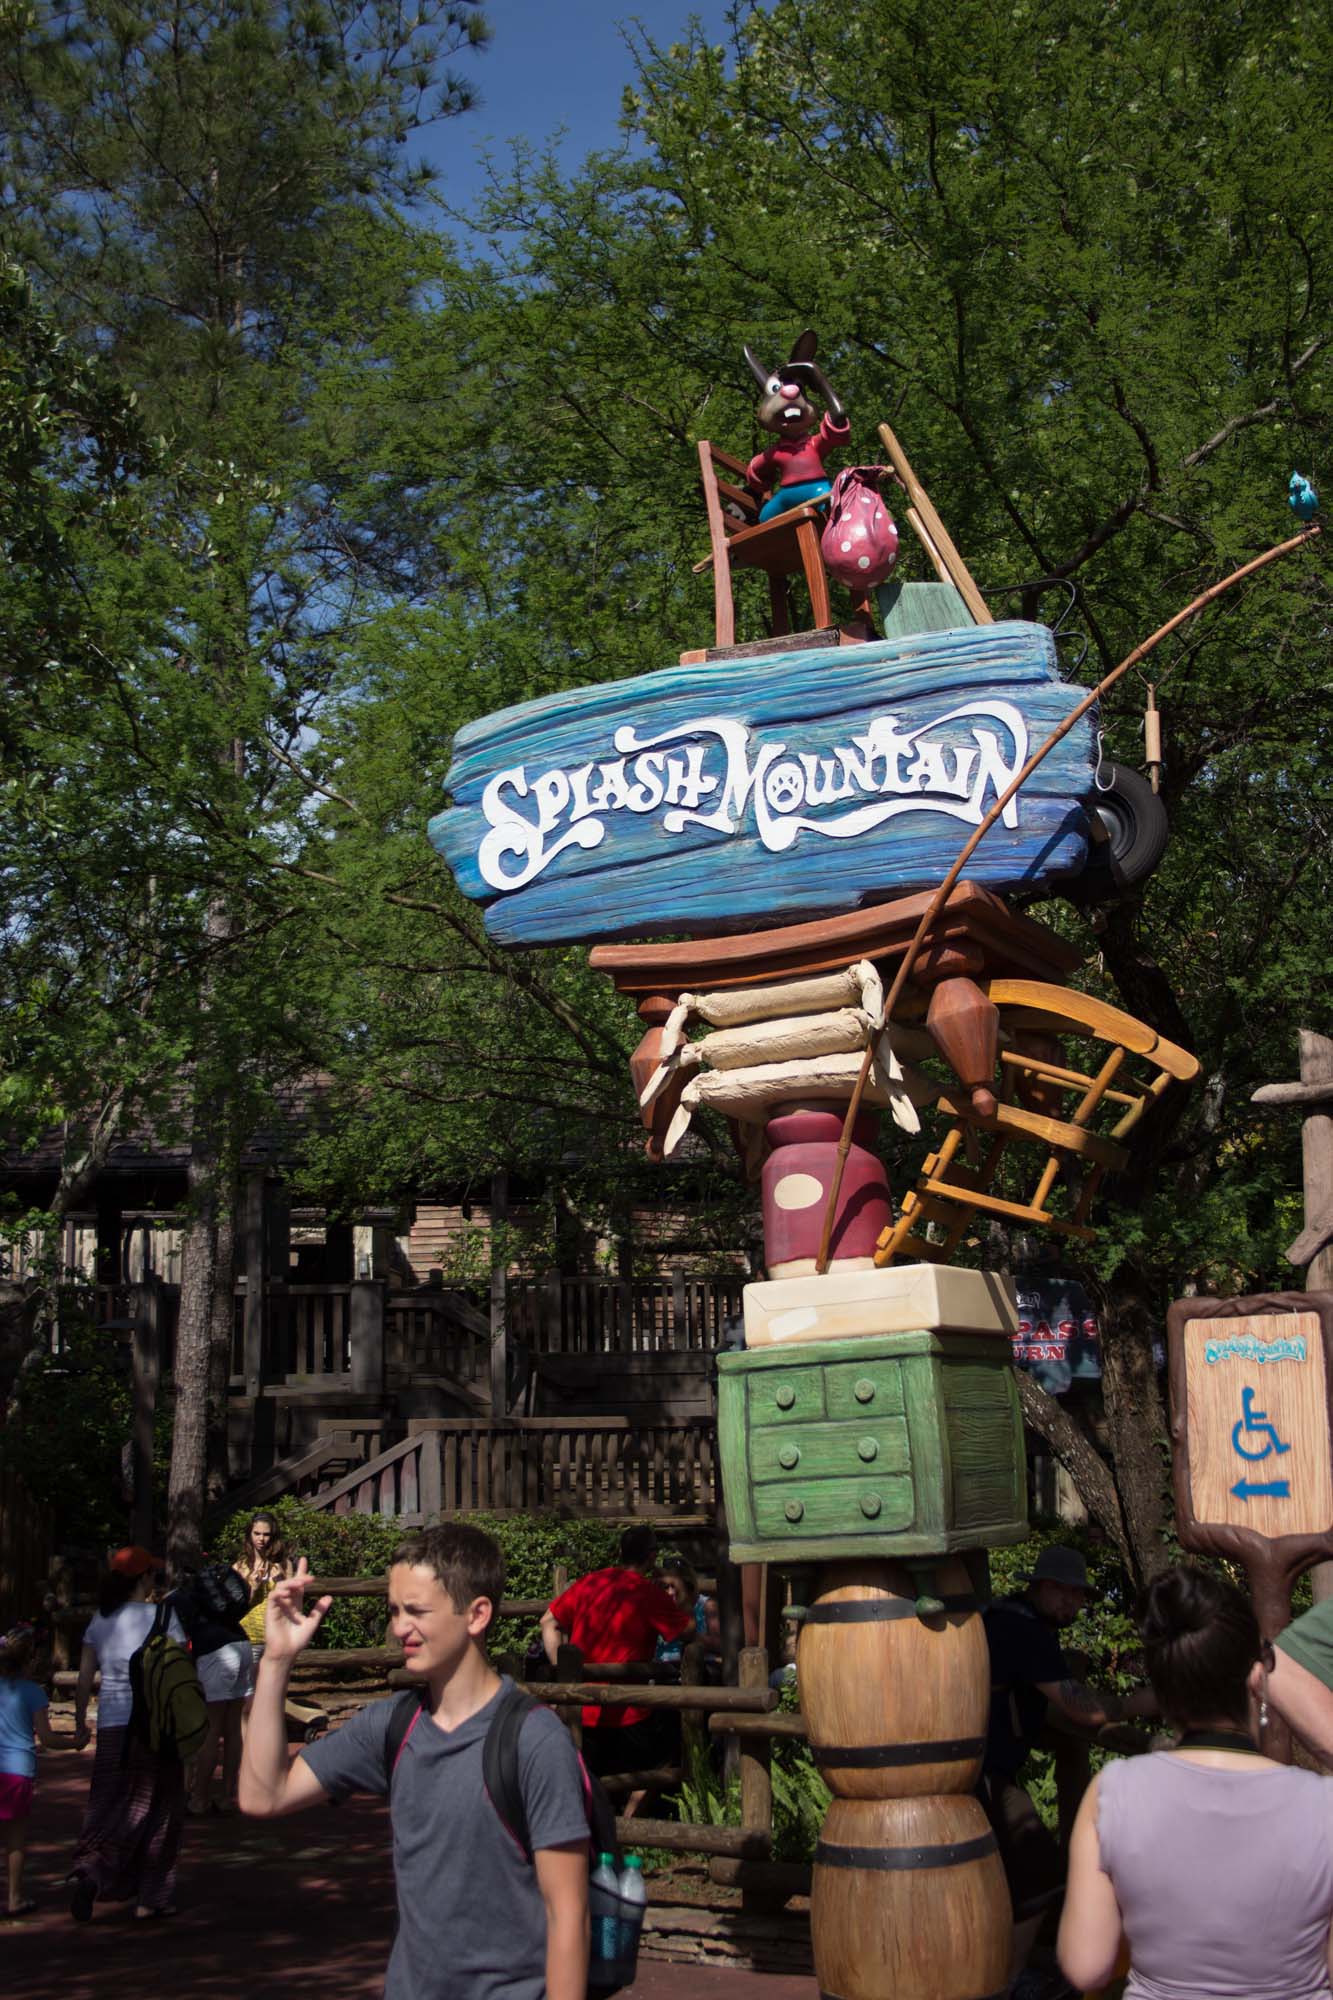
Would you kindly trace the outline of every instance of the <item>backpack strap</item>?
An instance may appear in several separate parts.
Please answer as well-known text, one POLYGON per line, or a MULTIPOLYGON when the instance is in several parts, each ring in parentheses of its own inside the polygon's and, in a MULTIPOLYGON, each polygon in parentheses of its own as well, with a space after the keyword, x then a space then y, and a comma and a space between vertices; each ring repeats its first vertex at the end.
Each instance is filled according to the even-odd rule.
MULTIPOLYGON (((524 1721, 534 1710, 544 1706, 515 1684, 506 1692, 489 1727, 483 1749, 483 1775, 485 1788, 499 1819, 529 1861, 533 1859, 529 1825, 521 1791, 518 1759, 519 1739, 524 1721)), ((591 1776, 580 1753, 578 1764, 593 1853, 611 1852, 620 1866, 621 1856, 614 1809, 601 1783, 591 1776)))
POLYGON ((503 1693, 488 1729, 483 1748, 483 1779, 486 1792, 501 1822, 529 1861, 533 1859, 528 1822, 521 1792, 518 1764, 518 1742, 523 1723, 531 1712, 540 1705, 514 1683, 503 1693))
POLYGON ((580 1752, 578 1760, 584 1793, 584 1802, 589 1824, 589 1834, 595 1866, 597 1856, 603 1853, 611 1853, 618 1873, 623 1865, 623 1855, 618 1834, 615 1810, 601 1782, 590 1774, 580 1752))
POLYGON ((390 1793, 395 1772, 408 1738, 425 1711, 424 1691, 410 1690, 398 1697, 389 1720, 385 1743, 384 1759, 385 1795, 390 1793))

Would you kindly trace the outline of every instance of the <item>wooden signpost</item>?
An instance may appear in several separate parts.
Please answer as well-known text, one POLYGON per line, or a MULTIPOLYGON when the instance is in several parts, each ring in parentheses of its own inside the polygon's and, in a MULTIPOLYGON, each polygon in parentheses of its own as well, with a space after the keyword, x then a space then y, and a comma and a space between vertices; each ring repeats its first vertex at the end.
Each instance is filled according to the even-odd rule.
MULTIPOLYGON (((832 648, 700 664, 569 691, 499 712, 457 732, 447 784, 454 803, 431 822, 430 834, 466 895, 485 904, 486 929, 508 946, 685 932, 698 936, 802 918, 825 918, 940 879, 968 828, 976 826, 1037 745, 1078 706, 1082 691, 1059 680, 1052 637, 1046 627, 1014 621, 832 648)), ((1096 751, 1093 717, 1080 721, 1008 807, 970 877, 996 889, 1030 888, 1078 872, 1085 860, 1096 751)))
MULTIPOLYGON (((1197 1298, 1176 1301, 1167 1314, 1177 1526, 1186 1549, 1229 1557, 1245 1566, 1263 1636, 1269 1640, 1289 1622, 1291 1585, 1303 1571, 1333 1555, 1333 1294, 1288 1292, 1224 1300, 1197 1298)), ((1289 1756, 1286 1728, 1271 1722, 1264 1736, 1270 1755, 1289 1756)))
MULTIPOLYGON (((1299 1110, 1302 1116, 1302 1161, 1305 1228, 1286 1250, 1287 1261, 1303 1271, 1306 1291, 1333 1290, 1333 1039, 1309 1029, 1298 1030, 1299 1082, 1264 1085, 1252 1094, 1251 1102, 1267 1111, 1299 1110)), ((1319 1563, 1312 1572, 1312 1591, 1316 1603, 1333 1596, 1333 1563, 1319 1563)))

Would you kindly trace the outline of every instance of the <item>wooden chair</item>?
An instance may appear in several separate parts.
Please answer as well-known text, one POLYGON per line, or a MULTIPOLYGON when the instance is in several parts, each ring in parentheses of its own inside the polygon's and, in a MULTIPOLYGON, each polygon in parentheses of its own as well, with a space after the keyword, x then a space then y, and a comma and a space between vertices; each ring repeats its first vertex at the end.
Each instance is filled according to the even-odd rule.
POLYGON ((769 521, 759 524, 759 505, 745 484, 746 465, 707 440, 699 441, 698 452, 711 544, 711 554, 694 567, 696 575, 713 568, 715 607, 715 643, 718 648, 735 644, 735 617, 731 571, 734 564, 764 570, 769 584, 772 637, 792 631, 786 578, 801 573, 810 594, 814 630, 828 628, 832 622, 828 583, 820 552, 823 517, 820 508, 808 504, 794 507, 769 521))
POLYGON ((952 1121, 940 1147, 924 1161, 917 1184, 905 1194, 897 1223, 881 1235, 874 1259, 878 1267, 900 1258, 947 1263, 978 1212, 1087 1242, 1096 1234, 1086 1219, 1104 1174, 1123 1170, 1129 1156, 1123 1141, 1172 1081, 1190 1081, 1198 1074, 1198 1060, 1137 1019, 1080 991, 1025 979, 995 977, 983 989, 996 1012, 1001 1098, 941 1090, 935 1103, 952 1121), (1035 1146, 1045 1155, 1034 1193, 1020 1201, 992 1192, 996 1172, 1014 1147, 1035 1146), (1063 1036, 1110 1047, 1094 1074, 1059 1060, 1063 1036), (1058 1215, 1047 1207, 1048 1197, 1063 1176, 1070 1213, 1058 1215), (934 1243, 920 1231, 930 1221, 943 1226, 944 1240, 934 1243), (1152 1072, 1146 1082, 1128 1072, 1131 1055, 1152 1072), (991 1143, 973 1163, 967 1154, 984 1132, 991 1143), (1110 1130, 1093 1129, 1099 1112, 1106 1112, 1110 1130))

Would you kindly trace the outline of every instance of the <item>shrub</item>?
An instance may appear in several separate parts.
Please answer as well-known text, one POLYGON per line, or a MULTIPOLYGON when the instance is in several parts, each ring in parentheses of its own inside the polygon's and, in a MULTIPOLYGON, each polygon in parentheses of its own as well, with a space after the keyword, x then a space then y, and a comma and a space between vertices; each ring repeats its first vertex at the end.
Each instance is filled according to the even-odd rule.
MULTIPOLYGON (((547 1600, 552 1594, 552 1574, 556 1563, 565 1563, 572 1578, 614 1561, 620 1530, 617 1525, 591 1520, 569 1520, 553 1515, 500 1517, 479 1514, 462 1517, 495 1537, 505 1554, 508 1596, 547 1600)), ((314 1574, 369 1577, 384 1574, 405 1531, 393 1516, 334 1514, 288 1497, 263 1510, 277 1517, 290 1556, 305 1555, 314 1574)), ((386 1618, 383 1598, 336 1598, 321 1628, 317 1644, 325 1648, 369 1647, 385 1644, 386 1618)), ((494 1651, 525 1650, 538 1636, 537 1619, 497 1619, 490 1642, 494 1651)), ((214 1537, 216 1555, 229 1560, 240 1553, 253 1509, 232 1516, 214 1537)))

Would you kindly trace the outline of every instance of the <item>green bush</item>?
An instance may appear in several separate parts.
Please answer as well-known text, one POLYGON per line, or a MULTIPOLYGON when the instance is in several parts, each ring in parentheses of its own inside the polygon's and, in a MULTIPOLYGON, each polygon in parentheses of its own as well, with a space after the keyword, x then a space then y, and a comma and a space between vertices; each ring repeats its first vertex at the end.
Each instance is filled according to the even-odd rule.
MULTIPOLYGON (((550 1600, 554 1565, 565 1563, 571 1579, 614 1561, 621 1529, 596 1520, 568 1520, 552 1515, 501 1517, 480 1514, 461 1517, 495 1537, 505 1555, 508 1597, 550 1600)), ((277 1517, 290 1556, 306 1556, 314 1575, 382 1576, 405 1533, 401 1523, 391 1516, 335 1514, 287 1497, 264 1510, 277 1517)), ((384 1598, 335 1598, 315 1643, 324 1648, 369 1647, 386 1643, 386 1619, 384 1598)), ((494 1652, 525 1649, 538 1635, 537 1619, 498 1619, 492 1629, 491 1647, 494 1652)), ((253 1509, 231 1516, 215 1537, 215 1554, 229 1561, 239 1554, 253 1509)))

